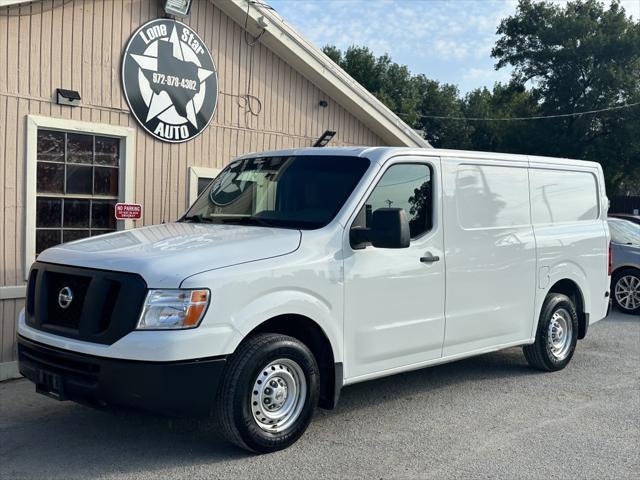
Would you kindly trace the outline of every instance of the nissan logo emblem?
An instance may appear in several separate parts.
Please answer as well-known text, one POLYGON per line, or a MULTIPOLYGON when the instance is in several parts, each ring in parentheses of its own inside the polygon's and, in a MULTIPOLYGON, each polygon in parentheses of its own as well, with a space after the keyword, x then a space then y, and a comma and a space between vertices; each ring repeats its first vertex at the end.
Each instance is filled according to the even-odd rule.
POLYGON ((71 304, 73 300, 73 293, 70 287, 63 287, 60 291, 58 297, 58 303, 61 308, 64 309, 68 308, 71 304))

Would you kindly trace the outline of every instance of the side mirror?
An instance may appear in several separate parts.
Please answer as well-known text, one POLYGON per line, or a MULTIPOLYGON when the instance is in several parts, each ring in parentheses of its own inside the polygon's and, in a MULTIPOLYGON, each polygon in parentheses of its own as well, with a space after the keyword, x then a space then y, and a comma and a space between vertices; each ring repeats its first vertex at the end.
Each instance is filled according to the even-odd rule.
POLYGON ((352 248, 357 249, 365 248, 368 242, 376 248, 407 248, 410 244, 410 232, 409 223, 403 208, 382 208, 374 211, 372 215, 370 228, 353 228, 350 232, 350 240, 352 248))

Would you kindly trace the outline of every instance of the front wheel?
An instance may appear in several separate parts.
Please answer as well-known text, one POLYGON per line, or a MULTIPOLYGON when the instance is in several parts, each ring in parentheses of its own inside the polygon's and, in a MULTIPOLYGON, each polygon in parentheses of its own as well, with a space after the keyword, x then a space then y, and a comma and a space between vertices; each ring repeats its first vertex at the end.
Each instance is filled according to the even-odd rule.
POLYGON ((617 308, 622 312, 635 315, 640 315, 640 271, 635 269, 629 268, 615 273, 612 282, 612 286, 613 300, 617 308))
POLYGON ((551 292, 546 298, 541 311, 535 341, 532 345, 527 345, 523 347, 525 357, 530 366, 543 371, 557 371, 563 369, 570 361, 574 353, 577 342, 578 326, 578 316, 574 305, 571 299, 565 295, 551 292))
POLYGON ((319 372, 314 356, 306 346, 295 338, 279 334, 259 334, 244 341, 230 359, 223 375, 216 404, 217 416, 225 438, 240 447, 257 453, 266 453, 284 449, 296 442, 305 431, 309 424, 318 401, 319 391, 319 372))

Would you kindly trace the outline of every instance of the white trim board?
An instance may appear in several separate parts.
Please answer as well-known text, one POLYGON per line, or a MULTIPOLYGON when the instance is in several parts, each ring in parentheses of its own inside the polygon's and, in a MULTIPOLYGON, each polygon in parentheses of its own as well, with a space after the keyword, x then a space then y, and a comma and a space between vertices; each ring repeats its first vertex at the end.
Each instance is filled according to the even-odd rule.
POLYGON ((21 299, 26 298, 26 285, 19 285, 15 286, 0 286, 0 300, 21 299))
POLYGON ((247 27, 252 35, 258 35, 262 30, 261 24, 267 24, 259 41, 332 98, 391 146, 430 147, 429 143, 417 133, 372 94, 345 72, 318 48, 308 41, 273 10, 257 2, 244 0, 209 0, 240 25, 244 26, 248 11, 247 27))
MULTIPOLYGON (((25 247, 24 264, 25 280, 27 279, 31 265, 35 259, 36 238, 35 234, 36 224, 36 202, 37 154, 37 132, 39 128, 79 132, 96 135, 107 135, 120 138, 119 202, 134 203, 135 195, 135 140, 136 130, 132 128, 99 123, 80 121, 35 115, 27 115, 25 175, 25 247)), ((133 227, 133 220, 118 221, 118 229, 127 229, 133 227)))
POLYGON ((12 362, 8 362, 0 363, 0 382, 2 381, 19 378, 22 376, 19 371, 18 362, 13 360, 12 362))
POLYGON ((188 170, 188 176, 187 183, 188 187, 187 196, 187 209, 194 203, 198 196, 198 181, 201 177, 214 179, 222 169, 207 167, 200 167, 190 166, 188 170))

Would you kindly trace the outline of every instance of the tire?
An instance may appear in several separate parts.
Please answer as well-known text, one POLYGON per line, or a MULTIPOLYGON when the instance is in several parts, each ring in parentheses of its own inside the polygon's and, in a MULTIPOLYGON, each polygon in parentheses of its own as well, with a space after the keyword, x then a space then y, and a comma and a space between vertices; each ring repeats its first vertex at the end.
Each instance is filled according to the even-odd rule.
POLYGON ((612 279, 611 290, 611 294, 614 304, 621 312, 634 315, 640 315, 640 270, 632 268, 627 268, 615 272, 612 279))
POLYGON ((578 329, 578 316, 572 300, 565 295, 557 293, 550 293, 545 299, 538 322, 538 327, 534 344, 523 346, 525 358, 531 367, 544 371, 557 371, 566 367, 571 360, 577 343, 578 329))
POLYGON ((256 453, 267 453, 285 449, 297 441, 307 429, 318 402, 320 381, 318 365, 311 351, 297 339, 286 335, 265 333, 253 336, 245 340, 231 357, 223 373, 216 401, 215 409, 222 435, 233 444, 256 453))

